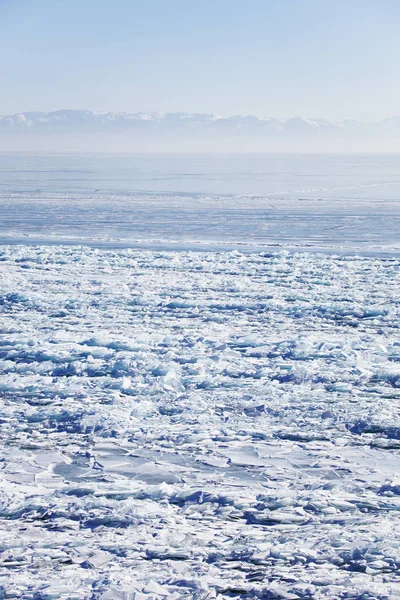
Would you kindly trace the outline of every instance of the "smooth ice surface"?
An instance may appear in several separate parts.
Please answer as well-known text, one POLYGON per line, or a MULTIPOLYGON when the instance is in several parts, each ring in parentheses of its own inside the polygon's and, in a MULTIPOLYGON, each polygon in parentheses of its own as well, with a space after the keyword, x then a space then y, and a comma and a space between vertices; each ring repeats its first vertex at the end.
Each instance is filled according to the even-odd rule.
POLYGON ((212 155, 74 156, 0 155, 0 242, 20 241, 75 242, 129 246, 141 245, 185 247, 212 246, 222 248, 275 246, 360 251, 400 251, 400 155, 366 155, 212 155))
POLYGON ((0 598, 110 600, 180 598, 391 599, 400 597, 400 420, 399 260, 297 253, 208 253, 94 249, 86 247, 4 246, 0 249, 1 374, 0 553, 0 598))

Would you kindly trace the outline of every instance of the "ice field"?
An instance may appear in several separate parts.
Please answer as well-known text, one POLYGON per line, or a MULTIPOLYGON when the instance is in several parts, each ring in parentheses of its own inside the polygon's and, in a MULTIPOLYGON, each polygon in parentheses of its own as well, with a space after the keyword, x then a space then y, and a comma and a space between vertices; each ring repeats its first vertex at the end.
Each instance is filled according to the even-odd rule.
POLYGON ((3 246, 1 253, 1 423, 2 435, 1 494, 1 572, 5 598, 216 598, 396 598, 400 588, 400 455, 399 399, 400 395, 399 260, 282 253, 270 254, 166 252, 57 247, 3 246))
POLYGON ((267 247, 384 252, 400 251, 400 155, 214 155, 72 156, 0 155, 0 242, 52 243, 85 243, 127 246, 182 248, 262 249, 267 247))
POLYGON ((388 600, 400 598, 400 268, 399 187, 395 177, 400 157, 388 159, 356 158, 340 182, 346 164, 344 157, 321 158, 273 158, 269 174, 255 158, 235 172, 232 157, 211 173, 202 163, 203 184, 195 173, 196 163, 170 162, 163 169, 148 158, 138 159, 133 183, 113 168, 103 186, 99 180, 102 163, 79 159, 75 176, 67 159, 0 156, 0 599, 55 600, 262 599, 275 600, 388 600), (301 197, 292 192, 300 186, 301 171, 308 180, 301 197), (152 171, 151 180, 140 185, 139 173, 152 171), (333 180, 339 180, 333 203, 333 180), (282 179, 291 192, 285 197, 282 179))

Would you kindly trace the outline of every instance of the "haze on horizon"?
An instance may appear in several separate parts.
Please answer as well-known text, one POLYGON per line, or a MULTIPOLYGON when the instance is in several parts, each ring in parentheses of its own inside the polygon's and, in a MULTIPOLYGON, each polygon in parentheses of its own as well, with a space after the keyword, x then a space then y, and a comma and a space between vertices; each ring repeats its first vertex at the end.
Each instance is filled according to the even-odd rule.
POLYGON ((84 110, 64 110, 52 112, 28 112, 0 117, 0 151, 12 151, 137 152, 283 152, 398 152, 400 148, 400 117, 368 123, 353 120, 341 122, 295 118, 284 120, 273 118, 260 118, 251 115, 243 116, 220 117, 213 114, 189 113, 96 113, 84 110))

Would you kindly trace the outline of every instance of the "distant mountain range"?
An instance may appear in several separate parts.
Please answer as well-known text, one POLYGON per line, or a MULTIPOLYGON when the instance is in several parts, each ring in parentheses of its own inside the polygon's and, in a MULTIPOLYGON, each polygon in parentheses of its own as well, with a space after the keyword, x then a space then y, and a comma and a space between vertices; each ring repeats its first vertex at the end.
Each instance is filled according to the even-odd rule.
POLYGON ((84 132, 93 131, 133 131, 192 130, 206 130, 220 133, 224 131, 245 132, 268 134, 303 134, 307 133, 314 134, 321 132, 334 133, 346 132, 351 134, 358 133, 391 133, 400 134, 400 117, 395 117, 379 121, 367 123, 355 120, 348 120, 337 122, 319 119, 311 119, 296 117, 285 120, 271 117, 262 118, 253 115, 222 117, 214 114, 192 113, 126 113, 122 112, 112 113, 99 113, 86 110, 61 110, 52 112, 27 112, 4 116, 0 116, 0 132, 15 132, 80 131, 84 132))
POLYGON ((4 116, 0 116, 0 149, 24 146, 34 147, 38 143, 43 148, 62 148, 71 146, 71 135, 75 140, 73 147, 88 146, 88 140, 110 139, 117 148, 116 139, 122 144, 121 148, 140 147, 144 144, 150 144, 150 148, 172 143, 178 149, 183 144, 190 148, 205 147, 211 143, 222 148, 234 148, 236 139, 239 149, 243 147, 290 148, 291 144, 308 143, 314 144, 330 142, 339 146, 347 140, 357 140, 362 143, 380 140, 385 148, 385 141, 400 140, 400 116, 370 123, 353 120, 334 122, 326 120, 296 117, 285 120, 271 117, 263 118, 252 115, 223 117, 213 114, 191 113, 98 113, 87 110, 61 110, 52 112, 27 112, 4 116))

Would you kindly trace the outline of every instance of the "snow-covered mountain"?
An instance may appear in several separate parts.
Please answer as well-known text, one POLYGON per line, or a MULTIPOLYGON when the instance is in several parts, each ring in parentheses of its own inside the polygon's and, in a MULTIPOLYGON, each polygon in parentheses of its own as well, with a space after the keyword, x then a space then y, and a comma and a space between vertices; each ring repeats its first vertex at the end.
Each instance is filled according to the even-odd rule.
POLYGON ((213 114, 191 113, 127 113, 123 112, 111 113, 98 113, 87 110, 61 110, 52 112, 27 112, 4 116, 0 116, 0 132, 21 131, 44 131, 65 129, 70 130, 101 130, 124 129, 128 130, 137 129, 205 129, 217 131, 228 130, 238 131, 243 130, 266 133, 286 132, 295 133, 337 132, 346 131, 353 133, 357 131, 385 132, 390 131, 400 132, 400 117, 395 117, 377 122, 368 123, 352 120, 333 122, 326 120, 297 117, 284 120, 271 117, 264 118, 252 115, 223 117, 213 114))
POLYGON ((144 144, 154 147, 173 143, 177 149, 183 144, 190 148, 205 147, 211 143, 218 146, 233 148, 236 139, 240 150, 243 146, 272 149, 283 147, 288 148, 299 143, 324 144, 348 144, 348 140, 356 140, 360 143, 371 143, 375 140, 386 141, 400 140, 400 116, 369 123, 353 120, 334 122, 326 120, 297 117, 284 120, 271 117, 260 117, 252 115, 239 115, 224 117, 213 114, 185 113, 98 113, 87 110, 61 110, 52 112, 29 112, 0 116, 0 149, 18 146, 18 141, 24 140, 23 144, 33 146, 38 141, 43 144, 44 139, 49 148, 55 147, 55 138, 59 139, 57 147, 62 148, 66 139, 74 136, 76 150, 85 141, 102 138, 112 141, 117 148, 116 139, 122 147, 139 147, 144 144))

